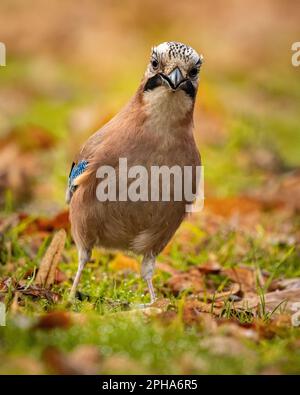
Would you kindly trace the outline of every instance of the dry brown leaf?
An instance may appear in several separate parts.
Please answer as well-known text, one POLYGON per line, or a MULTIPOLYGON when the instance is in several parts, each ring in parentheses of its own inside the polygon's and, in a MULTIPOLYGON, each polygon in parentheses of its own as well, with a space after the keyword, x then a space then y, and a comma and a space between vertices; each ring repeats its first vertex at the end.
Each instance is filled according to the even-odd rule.
POLYGON ((258 280, 260 287, 264 286, 265 278, 261 274, 250 267, 242 266, 238 266, 238 267, 222 269, 221 273, 240 285, 242 292, 247 293, 256 291, 256 285, 258 280))
POLYGON ((195 293, 199 293, 205 290, 205 286, 204 277, 197 269, 190 269, 189 271, 177 274, 173 276, 168 280, 166 284, 173 294, 176 295, 183 291, 189 291, 195 293))
POLYGON ((60 295, 45 288, 33 285, 28 286, 22 280, 18 283, 11 278, 7 278, 0 281, 0 295, 6 293, 10 290, 17 293, 39 298, 45 298, 51 302, 56 303, 60 299, 60 295))
POLYGON ((261 338, 271 339, 276 336, 285 336, 286 332, 291 326, 291 318, 289 314, 278 314, 273 317, 268 323, 260 319, 254 319, 252 326, 261 338))
POLYGON ((43 258, 39 268, 37 276, 35 280, 35 285, 42 286, 46 288, 50 288, 55 281, 55 274, 57 266, 62 254, 65 243, 66 238, 66 234, 65 230, 61 229, 60 231, 55 234, 43 258))
POLYGON ((220 264, 217 261, 211 260, 203 264, 197 266, 198 270, 201 272, 206 274, 211 273, 219 273, 222 268, 220 264))
POLYGON ((271 291, 289 289, 289 290, 294 289, 300 289, 300 278, 289 278, 291 279, 287 279, 273 280, 270 285, 268 290, 271 291))
POLYGON ((68 328, 73 324, 71 316, 68 312, 60 311, 53 311, 41 316, 35 326, 36 329, 50 330, 56 328, 61 328, 66 329, 68 328))
POLYGON ((184 304, 182 317, 185 324, 190 325, 203 323, 204 320, 206 325, 210 327, 210 331, 217 326, 212 316, 203 312, 202 308, 203 304, 204 303, 197 301, 199 300, 189 300, 184 304), (207 316, 210 321, 210 324, 208 324, 207 320, 207 316))
POLYGON ((56 140, 52 134, 47 130, 37 125, 31 124, 27 124, 11 131, 8 135, 5 140, 5 145, 17 143, 18 146, 22 152, 31 152, 38 150, 47 150, 55 145, 56 140))
MULTIPOLYGON (((295 312, 294 304, 300 301, 300 289, 296 288, 296 289, 277 291, 264 294, 264 304, 266 312, 271 312, 275 310, 279 313, 283 310, 286 312, 295 312)), ((256 310, 258 309, 261 303, 261 298, 259 295, 255 295, 251 294, 248 298, 247 294, 241 301, 234 303, 234 308, 245 310, 253 309, 256 310)))
POLYGON ((257 199, 249 197, 243 196, 238 197, 216 198, 210 197, 206 199, 205 204, 205 209, 206 209, 215 214, 225 217, 230 217, 236 214, 249 214, 255 212, 261 212, 263 209, 263 204, 257 199))
POLYGON ((200 313, 211 313, 215 315, 219 316, 222 314, 223 310, 223 303, 218 302, 214 304, 215 305, 205 303, 198 300, 189 300, 185 303, 183 311, 183 321, 189 325, 193 323, 198 323, 201 318, 202 314, 200 313))
MULTIPOLYGON (((45 234, 61 229, 65 229, 65 231, 69 231, 70 227, 69 216, 69 212, 70 211, 66 210, 59 213, 53 218, 37 218, 28 225, 24 231, 24 233, 29 234, 33 234, 38 232, 41 233, 45 232, 45 234)), ((19 215, 21 220, 28 218, 28 214, 23 213, 19 215)))
POLYGON ((221 299, 225 300, 232 295, 237 295, 240 291, 240 285, 237 283, 232 283, 227 291, 218 292, 214 293, 201 293, 196 296, 199 298, 201 298, 206 299, 210 301, 218 301, 221 299))
POLYGON ((53 303, 57 303, 60 299, 60 295, 59 294, 42 287, 31 285, 33 286, 29 286, 17 285, 16 290, 21 293, 25 295, 26 295, 39 298, 44 298, 53 303))
POLYGON ((44 350, 43 355, 43 359, 46 365, 52 372, 65 375, 66 374, 76 375, 81 374, 99 374, 101 366, 101 356, 99 351, 97 347, 92 345, 81 345, 71 352, 67 354, 54 347, 49 347, 44 350))
POLYGON ((152 302, 151 307, 155 307, 163 310, 167 310, 167 309, 170 305, 171 303, 169 299, 165 298, 159 298, 161 299, 157 299, 153 304, 152 302))

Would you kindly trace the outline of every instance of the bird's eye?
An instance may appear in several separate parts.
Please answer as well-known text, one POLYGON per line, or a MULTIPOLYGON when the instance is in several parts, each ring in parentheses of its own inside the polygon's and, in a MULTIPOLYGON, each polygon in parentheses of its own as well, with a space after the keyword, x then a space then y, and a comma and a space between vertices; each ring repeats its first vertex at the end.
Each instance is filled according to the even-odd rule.
POLYGON ((152 59, 151 64, 153 68, 153 69, 157 69, 159 64, 157 60, 156 59, 152 59))
POLYGON ((194 67, 189 71, 189 76, 192 77, 192 78, 197 76, 198 72, 198 68, 194 67))

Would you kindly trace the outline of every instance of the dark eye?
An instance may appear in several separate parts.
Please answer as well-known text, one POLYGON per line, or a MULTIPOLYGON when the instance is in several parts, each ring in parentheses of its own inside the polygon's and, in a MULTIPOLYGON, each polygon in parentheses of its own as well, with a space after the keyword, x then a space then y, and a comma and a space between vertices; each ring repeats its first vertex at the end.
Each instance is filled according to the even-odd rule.
POLYGON ((198 72, 198 68, 194 67, 189 71, 189 76, 192 77, 192 78, 197 76, 198 72))
POLYGON ((157 69, 159 64, 158 65, 158 61, 156 59, 152 59, 151 64, 153 68, 153 69, 157 69))

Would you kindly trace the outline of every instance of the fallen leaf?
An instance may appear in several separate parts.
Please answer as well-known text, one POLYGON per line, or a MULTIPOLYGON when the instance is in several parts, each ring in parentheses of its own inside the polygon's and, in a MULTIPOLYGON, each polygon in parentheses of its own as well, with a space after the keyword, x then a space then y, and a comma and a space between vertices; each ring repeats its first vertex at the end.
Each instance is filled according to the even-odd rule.
POLYGON ((261 273, 250 267, 242 266, 238 266, 233 268, 225 268, 221 270, 221 274, 226 276, 233 281, 239 284, 241 288, 242 292, 247 293, 251 292, 255 292, 257 287, 257 282, 262 288, 265 283, 265 277, 261 273))
POLYGON ((45 288, 33 285, 28 286, 22 280, 17 283, 16 281, 11 278, 7 278, 0 281, 0 295, 8 292, 9 291, 13 293, 17 293, 26 295, 39 298, 45 298, 51 302, 56 303, 60 299, 60 295, 45 288))
POLYGON ((291 318, 289 314, 278 314, 271 318, 271 320, 267 322, 261 319, 254 319, 252 326, 254 328, 261 338, 270 339, 274 338, 276 336, 285 336, 287 331, 291 326, 291 318))
MULTIPOLYGON (((276 308, 277 314, 283 310, 286 312, 293 312, 293 304, 299 302, 300 298, 300 289, 296 288, 296 289, 277 291, 272 292, 264 294, 263 298, 264 308, 266 312, 273 312, 276 308)), ((251 294, 248 298, 247 294, 241 301, 234 303, 234 308, 245 310, 254 309, 256 310, 260 308, 262 299, 260 295, 255 295, 251 294)))
MULTIPOLYGON (((33 234, 37 232, 43 232, 47 233, 62 229, 69 232, 70 226, 69 216, 69 212, 70 211, 66 210, 59 213, 53 218, 37 218, 30 222, 24 231, 24 233, 29 234, 33 234)), ((20 219, 24 220, 29 217, 25 212, 20 215, 20 219)))
POLYGON ((189 300, 184 304, 183 315, 183 320, 186 324, 190 325, 194 323, 198 323, 202 316, 201 313, 210 313, 220 317, 223 311, 223 303, 219 303, 211 304, 205 303, 198 300, 189 300))
POLYGON ((228 297, 235 296, 240 292, 240 285, 236 283, 233 283, 233 285, 232 283, 227 291, 218 292, 214 293, 199 293, 197 296, 198 300, 200 298, 205 299, 211 301, 218 301, 221 299, 225 301, 226 300, 230 298, 228 297))
POLYGON ((49 131, 45 129, 40 126, 31 124, 25 124, 27 125, 18 128, 11 131, 6 138, 6 144, 18 142, 17 143, 22 152, 31 152, 37 150, 46 150, 53 147, 56 142, 56 140, 53 134, 49 133, 49 131))
POLYGON ((101 356, 99 351, 97 347, 92 345, 80 345, 71 352, 67 354, 61 351, 55 347, 49 347, 44 350, 42 357, 46 365, 52 372, 64 375, 70 374, 73 375, 85 374, 83 375, 94 374, 92 375, 99 374, 101 366, 101 356))
POLYGON ((217 198, 210 197, 205 200, 205 209, 215 214, 225 217, 230 217, 236 214, 249 214, 255 212, 261 212, 263 209, 263 203, 257 199, 249 197, 243 196, 237 197, 217 198))
POLYGON ((68 312, 60 311, 53 311, 41 316, 35 326, 36 329, 51 330, 49 329, 60 328, 65 329, 69 328, 72 324, 72 320, 71 316, 68 312))
POLYGON ((28 295, 34 297, 40 298, 44 298, 53 303, 57 303, 60 298, 60 294, 53 292, 48 289, 42 287, 34 286, 34 285, 27 287, 29 286, 17 285, 16 290, 25 295, 28 295))
POLYGON ((183 291, 187 291, 195 293, 198 293, 205 290, 205 284, 203 275, 199 271, 195 269, 196 270, 190 270, 187 272, 180 273, 173 276, 169 279, 166 284, 173 294, 176 295, 183 291))
POLYGON ((161 299, 157 299, 153 304, 152 302, 151 307, 155 307, 163 310, 168 310, 166 309, 170 306, 171 302, 169 299, 165 298, 159 298, 161 299))
POLYGON ((289 278, 291 279, 287 279, 273 280, 270 285, 268 290, 271 291, 289 289, 300 289, 300 278, 289 278))
POLYGON ((209 260, 211 261, 208 261, 203 264, 197 266, 198 270, 201 272, 206 274, 211 273, 219 273, 222 268, 222 267, 218 262, 214 260, 209 260))
POLYGON ((60 231, 55 234, 43 258, 38 271, 37 276, 35 280, 35 285, 42 286, 46 288, 51 287, 55 281, 55 274, 58 262, 59 262, 65 243, 66 238, 66 234, 65 230, 61 229, 60 231))
POLYGON ((206 314, 202 309, 203 303, 198 301, 199 300, 189 300, 185 302, 183 309, 182 318, 184 323, 188 325, 198 324, 202 324, 205 323, 205 328, 208 329, 209 327, 209 332, 213 332, 215 328, 216 330, 217 325, 213 318, 210 314, 206 314), (208 320, 210 321, 208 324, 208 320))

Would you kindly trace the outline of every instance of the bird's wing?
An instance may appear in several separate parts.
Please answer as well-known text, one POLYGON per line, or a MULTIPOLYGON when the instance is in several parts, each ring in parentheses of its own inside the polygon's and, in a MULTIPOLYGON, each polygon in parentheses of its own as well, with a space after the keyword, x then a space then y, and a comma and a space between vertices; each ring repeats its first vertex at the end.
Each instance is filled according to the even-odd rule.
POLYGON ((99 130, 89 138, 81 150, 76 160, 72 165, 69 177, 68 187, 66 193, 66 200, 69 204, 76 189, 81 185, 89 184, 91 190, 93 190, 92 185, 96 180, 95 174, 98 168, 102 165, 110 165, 114 167, 117 163, 122 152, 124 152, 124 140, 120 137, 126 135, 126 142, 127 146, 131 144, 131 139, 135 137, 144 119, 140 107, 136 104, 137 99, 135 96, 121 111, 99 130))
POLYGON ((100 145, 103 139, 103 135, 102 128, 89 138, 86 143, 82 148, 75 161, 72 163, 68 179, 68 183, 66 193, 66 202, 69 204, 75 191, 79 185, 80 181, 85 174, 88 167, 89 161, 93 155, 93 151, 96 147, 100 145))

